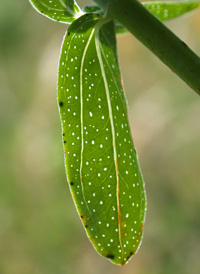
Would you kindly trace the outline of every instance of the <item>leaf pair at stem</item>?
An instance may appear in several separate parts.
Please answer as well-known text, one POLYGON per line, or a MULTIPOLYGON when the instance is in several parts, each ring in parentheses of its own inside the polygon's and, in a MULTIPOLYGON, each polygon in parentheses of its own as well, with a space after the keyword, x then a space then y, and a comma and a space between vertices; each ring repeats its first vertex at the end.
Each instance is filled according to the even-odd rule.
MULTIPOLYGON (((126 28, 117 21, 106 17, 99 6, 88 6, 81 10, 74 0, 31 0, 32 5, 41 13, 53 20, 65 23, 72 23, 67 31, 62 44, 58 74, 58 101, 61 119, 66 172, 72 195, 79 215, 89 238, 98 252, 116 264, 122 265, 126 263, 132 255, 136 253, 141 243, 146 209, 146 197, 143 179, 139 166, 137 154, 132 140, 127 113, 127 106, 118 62, 115 35, 127 32, 126 28)), ((161 20, 171 19, 197 7, 199 2, 180 2, 176 3, 149 2, 142 4, 161 20)))

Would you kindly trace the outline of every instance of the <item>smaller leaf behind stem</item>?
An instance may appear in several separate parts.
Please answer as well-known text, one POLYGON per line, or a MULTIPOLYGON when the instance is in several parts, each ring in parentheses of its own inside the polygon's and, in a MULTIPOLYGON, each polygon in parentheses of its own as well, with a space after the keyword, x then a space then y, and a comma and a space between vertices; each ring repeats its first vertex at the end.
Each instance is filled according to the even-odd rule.
MULTIPOLYGON (((197 1, 174 1, 176 2, 170 1, 165 2, 161 1, 157 1, 141 2, 145 8, 149 10, 152 14, 160 20, 165 21, 179 17, 189 13, 191 11, 199 7, 200 3, 199 0, 197 1)), ((128 32, 128 31, 123 25, 116 21, 115 25, 116 29, 117 34, 123 34, 128 32)))
MULTIPOLYGON (((141 42, 164 63, 175 73, 193 89, 200 96, 200 57, 196 54, 178 37, 171 31, 159 20, 154 16, 146 9, 143 6, 138 0, 123 0, 123 5, 120 0, 111 0, 108 2, 107 13, 107 17, 112 18, 118 21, 123 25, 141 42)), ((94 0, 97 2, 100 4, 100 1, 94 0)))
POLYGON ((159 19, 162 21, 168 20, 171 19, 182 16, 183 15, 199 7, 200 3, 200 1, 198 0, 196 1, 155 1, 145 2, 141 2, 144 6, 146 8, 154 15, 159 19))

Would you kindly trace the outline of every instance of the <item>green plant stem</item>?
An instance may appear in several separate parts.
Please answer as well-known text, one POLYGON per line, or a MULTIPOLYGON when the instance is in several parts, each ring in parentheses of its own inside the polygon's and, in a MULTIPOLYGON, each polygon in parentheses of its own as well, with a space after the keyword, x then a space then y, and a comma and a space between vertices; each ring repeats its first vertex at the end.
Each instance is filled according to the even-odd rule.
POLYGON ((95 0, 95 2, 101 6, 101 8, 107 11, 107 15, 115 19, 125 26, 132 34, 148 48, 162 61, 175 73, 181 78, 196 92, 200 95, 200 58, 182 41, 160 21, 145 8, 143 6, 139 1, 135 0, 95 0))

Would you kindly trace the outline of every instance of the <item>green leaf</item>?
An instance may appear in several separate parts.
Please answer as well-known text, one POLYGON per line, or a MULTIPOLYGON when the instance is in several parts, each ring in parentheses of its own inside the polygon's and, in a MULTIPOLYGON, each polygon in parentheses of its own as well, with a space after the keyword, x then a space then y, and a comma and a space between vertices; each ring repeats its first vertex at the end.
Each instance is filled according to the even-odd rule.
MULTIPOLYGON (((99 6, 95 5, 87 5, 89 6, 84 6, 82 10, 84 11, 82 12, 89 13, 101 13, 101 8, 99 6)), ((119 22, 115 20, 115 31, 119 36, 119 34, 123 34, 128 32, 119 22)))
POLYGON ((128 30, 120 23, 116 20, 115 21, 115 31, 117 35, 127 34, 128 32, 128 30))
POLYGON ((90 240, 99 253, 113 262, 120 265, 125 264, 128 260, 138 249, 142 239, 146 200, 143 179, 139 167, 137 155, 133 143, 127 116, 127 105, 122 86, 116 51, 116 43, 113 22, 102 25, 101 19, 96 14, 89 14, 81 17, 70 26, 65 36, 62 47, 59 66, 58 87, 58 102, 61 119, 65 161, 67 178, 76 207, 90 240))
MULTIPOLYGON (((200 3, 199 0, 197 1, 184 1, 174 2, 170 1, 166 2, 157 1, 147 2, 142 2, 145 8, 146 8, 155 16, 162 21, 164 21, 178 17, 187 13, 199 7, 200 3)), ((123 34, 128 32, 120 23, 116 22, 116 33, 119 34, 123 34)))
POLYGON ((197 1, 183 1, 171 2, 173 1, 165 2, 158 1, 152 2, 143 2, 142 4, 153 14, 159 19, 162 21, 163 21, 175 18, 180 16, 197 8, 200 4, 199 0, 197 1))
POLYGON ((75 0, 29 0, 32 5, 38 12, 51 19, 55 21, 57 21, 68 24, 72 22, 83 14, 76 2, 75 0))
POLYGON ((83 7, 83 12, 88 13, 100 12, 101 10, 101 8, 99 6, 95 5, 88 5, 83 7))

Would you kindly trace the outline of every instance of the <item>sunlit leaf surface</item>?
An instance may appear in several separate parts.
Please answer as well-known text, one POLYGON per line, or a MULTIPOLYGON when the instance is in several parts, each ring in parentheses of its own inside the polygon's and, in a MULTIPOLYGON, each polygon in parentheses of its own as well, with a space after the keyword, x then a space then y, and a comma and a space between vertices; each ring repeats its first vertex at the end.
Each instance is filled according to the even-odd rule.
POLYGON ((55 21, 57 21, 65 23, 70 23, 72 22, 83 14, 80 9, 75 0, 29 0, 30 2, 37 11, 47 17, 55 21))
POLYGON ((142 239, 146 200, 144 185, 132 139, 127 116, 127 106, 122 87, 116 52, 116 44, 114 32, 114 27, 112 22, 102 25, 97 14, 83 15, 70 26, 63 42, 60 59, 58 86, 58 101, 61 119, 65 160, 67 177, 75 204, 88 236, 95 248, 102 256, 106 257, 116 264, 125 264, 128 260, 138 249, 142 239))
MULTIPOLYGON (((197 1, 175 1, 177 2, 170 1, 166 2, 160 1, 141 2, 152 14, 162 21, 164 21, 178 17, 183 15, 199 7, 200 3, 200 1, 199 0, 197 1)), ((120 23, 116 22, 116 32, 119 34, 127 33, 128 32, 120 23)))

